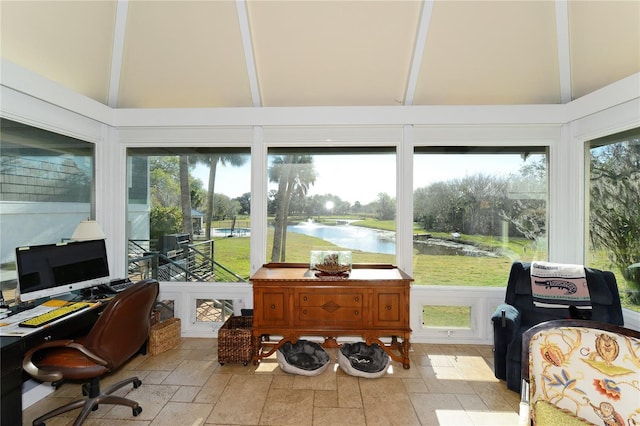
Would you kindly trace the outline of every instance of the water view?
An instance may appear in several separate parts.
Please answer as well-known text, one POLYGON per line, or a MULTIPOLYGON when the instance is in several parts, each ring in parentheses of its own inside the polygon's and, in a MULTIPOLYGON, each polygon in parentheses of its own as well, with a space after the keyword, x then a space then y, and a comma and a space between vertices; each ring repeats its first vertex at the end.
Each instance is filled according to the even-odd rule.
MULTIPOLYGON (((395 254, 395 233, 376 229, 354 226, 349 223, 336 225, 321 225, 310 220, 299 224, 288 226, 288 231, 316 237, 332 243, 342 248, 372 253, 395 254)), ((425 238, 415 237, 413 245, 419 254, 431 255, 469 256, 478 257, 482 256, 497 257, 498 253, 481 249, 472 245, 448 239, 434 238, 429 237, 425 238)))
POLYGON ((291 225, 287 227, 288 231, 316 237, 332 243, 342 248, 372 253, 395 254, 395 233, 356 226, 352 226, 349 224, 330 226, 320 224, 310 221, 295 225, 291 225))

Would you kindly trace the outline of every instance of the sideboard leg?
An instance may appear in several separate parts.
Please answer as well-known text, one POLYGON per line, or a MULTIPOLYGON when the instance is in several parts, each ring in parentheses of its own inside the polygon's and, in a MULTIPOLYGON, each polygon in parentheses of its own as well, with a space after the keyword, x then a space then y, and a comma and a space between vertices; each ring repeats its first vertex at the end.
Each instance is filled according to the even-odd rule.
POLYGON ((403 368, 405 369, 409 369, 410 367, 410 360, 409 356, 410 348, 410 343, 408 339, 403 339, 402 345, 401 346, 401 350, 403 358, 403 368))

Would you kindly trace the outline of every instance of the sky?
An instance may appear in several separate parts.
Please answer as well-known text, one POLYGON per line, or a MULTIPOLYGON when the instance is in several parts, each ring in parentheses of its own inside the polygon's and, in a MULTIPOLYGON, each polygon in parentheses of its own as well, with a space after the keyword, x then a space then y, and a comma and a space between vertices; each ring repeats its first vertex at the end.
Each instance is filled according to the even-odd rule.
MULTIPOLYGON (((395 155, 327 155, 314 157, 314 166, 317 174, 316 183, 308 190, 308 195, 318 195, 333 194, 352 204, 358 201, 364 205, 376 200, 379 193, 386 193, 394 197, 396 192, 395 155)), ((500 155, 476 155, 472 154, 460 155, 416 155, 414 159, 414 188, 422 187, 438 181, 445 181, 481 173, 502 176, 517 172, 524 163, 518 154, 500 155)), ((234 199, 250 191, 250 162, 241 167, 230 167, 218 165, 215 192, 224 194, 234 199)), ((198 165, 194 171, 195 176, 203 181, 205 189, 208 181, 208 168, 198 165)), ((269 189, 277 189, 275 184, 269 183, 269 189)), ((527 162, 540 157, 533 154, 527 162)))

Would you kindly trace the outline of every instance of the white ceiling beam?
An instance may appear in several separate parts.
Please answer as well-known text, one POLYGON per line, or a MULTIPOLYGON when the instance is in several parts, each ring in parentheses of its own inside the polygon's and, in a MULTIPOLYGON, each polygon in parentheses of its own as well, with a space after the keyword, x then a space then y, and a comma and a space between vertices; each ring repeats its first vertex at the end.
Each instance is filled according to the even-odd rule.
POLYGON ((556 16, 557 47, 558 53, 560 91, 561 103, 565 104, 572 101, 571 84, 570 42, 569 35, 569 27, 568 4, 568 0, 556 0, 555 4, 556 16))
POLYGON ((125 37, 129 0, 118 0, 116 8, 116 16, 113 41, 112 55, 111 59, 110 78, 108 98, 108 106, 115 109, 117 105, 121 75, 125 37))
POLYGON ((253 106, 258 107, 262 106, 254 53, 248 16, 246 0, 236 0, 236 6, 241 34, 245 58, 253 106))
POLYGON ((414 47, 412 60, 405 93, 404 105, 412 105, 414 99, 417 81, 421 67, 429 27, 433 8, 433 1, 427 1, 423 0, 420 19, 419 23, 414 47))

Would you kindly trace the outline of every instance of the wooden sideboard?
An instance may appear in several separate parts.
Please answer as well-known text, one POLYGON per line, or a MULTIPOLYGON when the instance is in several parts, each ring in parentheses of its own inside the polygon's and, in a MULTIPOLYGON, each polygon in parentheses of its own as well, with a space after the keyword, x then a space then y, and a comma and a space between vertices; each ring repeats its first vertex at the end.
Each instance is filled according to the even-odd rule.
POLYGON ((323 347, 340 347, 337 338, 341 337, 355 341, 362 340, 368 344, 377 343, 387 352, 392 359, 402 363, 405 370, 410 367, 409 353, 410 343, 409 309, 410 285, 413 279, 393 265, 364 265, 354 264, 348 278, 315 276, 317 271, 310 270, 308 264, 285 263, 270 263, 263 266, 252 276, 254 303, 253 326, 254 364, 271 355, 287 341, 295 342, 303 336, 314 336, 324 338, 323 347))

